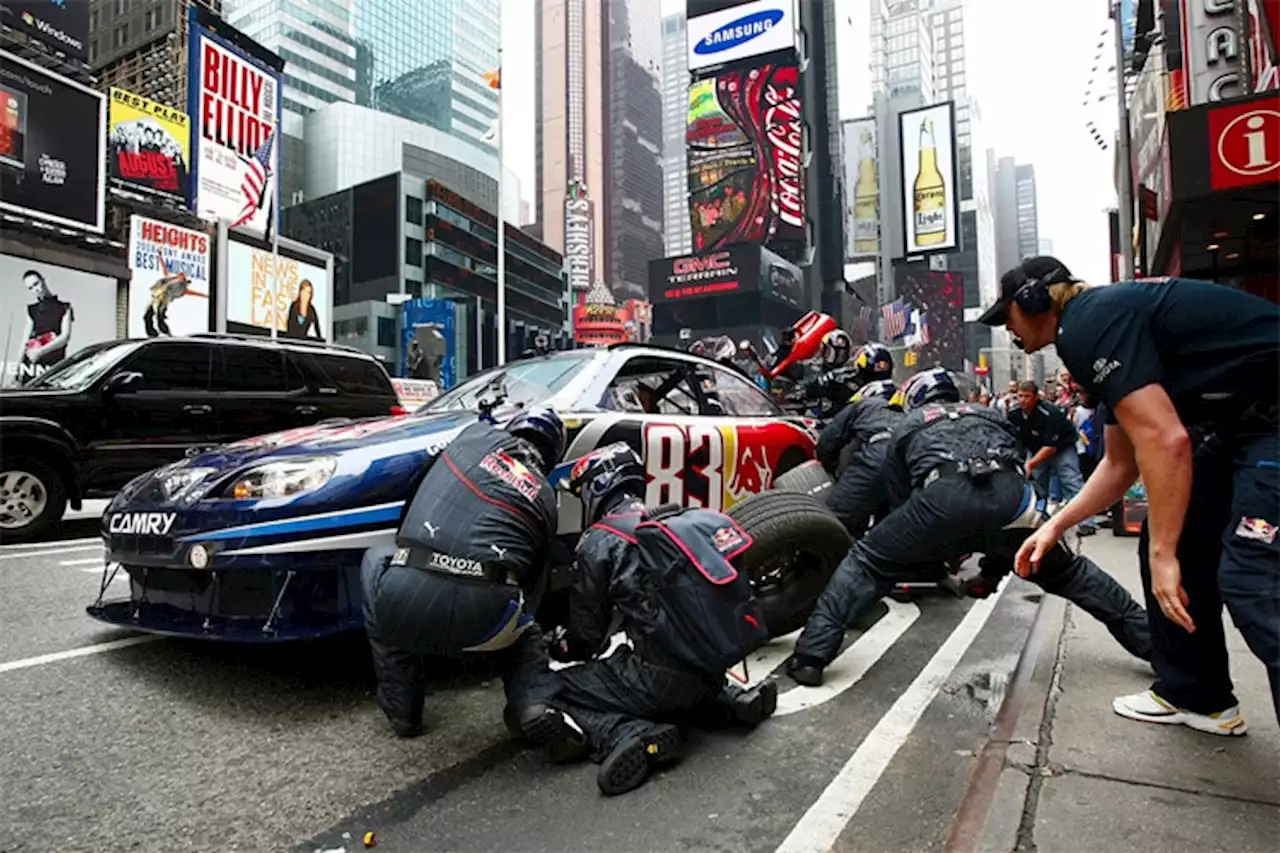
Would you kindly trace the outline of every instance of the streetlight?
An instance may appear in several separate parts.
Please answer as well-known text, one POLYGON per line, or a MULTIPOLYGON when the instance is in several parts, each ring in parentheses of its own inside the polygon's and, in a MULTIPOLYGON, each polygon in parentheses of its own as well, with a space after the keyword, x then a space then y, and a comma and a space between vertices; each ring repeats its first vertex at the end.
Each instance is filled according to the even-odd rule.
POLYGON ((497 227, 497 239, 496 243, 497 259, 496 303, 497 307, 496 324, 497 328, 496 361, 499 366, 506 364, 506 342, 505 247, 505 227, 503 219, 503 174, 504 170, 503 155, 503 98, 501 82, 502 64, 502 27, 500 10, 499 15, 498 49, 499 61, 497 70, 486 73, 484 77, 491 88, 498 91, 498 115, 493 133, 496 137, 498 153, 498 172, 497 176, 498 198, 496 215, 497 227))

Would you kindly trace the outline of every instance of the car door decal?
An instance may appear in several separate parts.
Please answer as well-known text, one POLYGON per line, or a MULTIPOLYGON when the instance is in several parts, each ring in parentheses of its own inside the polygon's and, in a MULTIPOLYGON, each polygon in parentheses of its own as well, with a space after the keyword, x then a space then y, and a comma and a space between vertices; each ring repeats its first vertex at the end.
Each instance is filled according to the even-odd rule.
POLYGON ((648 505, 675 503, 718 510, 727 509, 749 495, 771 489, 781 454, 792 446, 805 446, 792 426, 781 423, 726 425, 687 423, 651 422, 644 426, 642 444, 648 478, 645 500, 648 505))

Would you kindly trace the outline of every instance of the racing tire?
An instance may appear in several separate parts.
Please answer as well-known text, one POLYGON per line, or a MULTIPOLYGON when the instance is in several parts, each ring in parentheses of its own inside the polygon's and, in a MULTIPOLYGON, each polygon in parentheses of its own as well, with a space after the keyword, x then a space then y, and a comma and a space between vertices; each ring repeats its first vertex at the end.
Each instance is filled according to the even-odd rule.
POLYGON ((62 520, 67 503, 66 488, 60 475, 52 468, 38 459, 26 456, 6 456, 0 462, 0 522, 13 517, 11 513, 19 515, 35 507, 34 515, 28 523, 16 527, 0 524, 0 543, 23 543, 38 539, 62 520))
POLYGON ((752 538, 752 544, 741 558, 741 567, 751 579, 771 637, 786 635, 803 627, 835 569, 847 554, 851 541, 843 524, 813 497, 796 491, 774 490, 749 496, 726 511, 752 538))
POLYGON ((807 494, 825 505, 834 481, 819 462, 815 460, 810 460, 777 477, 774 482, 775 489, 807 494))

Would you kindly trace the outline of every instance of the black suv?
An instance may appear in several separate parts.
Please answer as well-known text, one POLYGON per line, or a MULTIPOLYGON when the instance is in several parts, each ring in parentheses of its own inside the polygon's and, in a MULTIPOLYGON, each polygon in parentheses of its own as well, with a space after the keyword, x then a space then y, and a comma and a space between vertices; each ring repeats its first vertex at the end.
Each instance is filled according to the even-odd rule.
POLYGON ((86 347, 22 388, 0 390, 0 540, 19 543, 39 536, 60 520, 68 503, 78 510, 83 499, 107 497, 136 476, 209 447, 248 437, 312 424, 325 419, 371 417, 404 414, 385 369, 371 356, 350 348, 317 342, 279 341, 254 337, 210 334, 185 337, 110 342, 86 347))

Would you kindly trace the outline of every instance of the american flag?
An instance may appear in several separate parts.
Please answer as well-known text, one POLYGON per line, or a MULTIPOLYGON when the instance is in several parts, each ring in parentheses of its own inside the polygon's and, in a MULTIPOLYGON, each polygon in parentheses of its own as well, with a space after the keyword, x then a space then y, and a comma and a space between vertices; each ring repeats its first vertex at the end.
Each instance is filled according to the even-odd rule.
POLYGON ((919 315, 919 327, 918 331, 921 345, 927 345, 931 343, 931 337, 927 314, 922 311, 919 315))
POLYGON ((270 160, 274 137, 273 131, 267 137, 252 157, 243 161, 245 165, 242 176, 241 191, 246 201, 236 221, 232 224, 232 228, 240 227, 253 218, 256 213, 261 210, 267 199, 266 191, 270 174, 270 160))
POLYGON ((906 309, 902 300, 898 299, 891 303, 882 306, 882 335, 885 340, 893 340, 899 338, 905 333, 908 321, 906 309))

